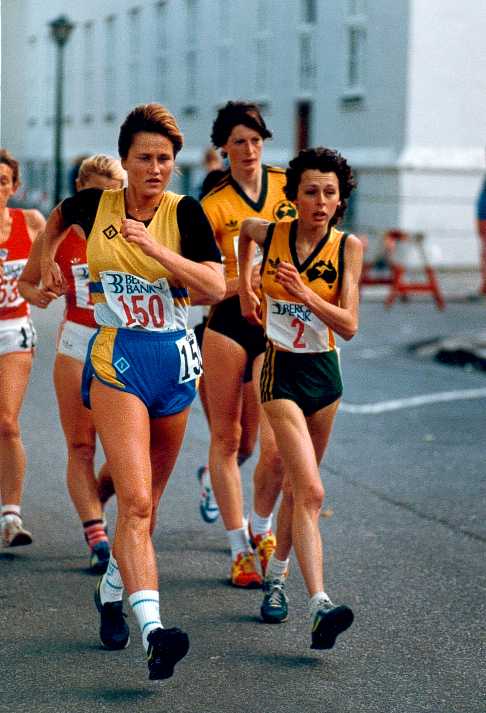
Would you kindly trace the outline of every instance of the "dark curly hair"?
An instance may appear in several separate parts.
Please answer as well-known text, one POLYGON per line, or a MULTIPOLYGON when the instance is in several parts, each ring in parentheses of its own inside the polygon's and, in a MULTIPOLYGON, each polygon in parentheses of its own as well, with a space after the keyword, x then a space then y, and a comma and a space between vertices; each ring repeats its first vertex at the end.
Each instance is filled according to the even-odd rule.
POLYGON ((224 106, 220 108, 212 127, 211 140, 218 149, 226 143, 234 127, 241 124, 259 133, 262 139, 271 138, 273 133, 268 129, 257 105, 253 103, 240 101, 228 101, 224 106))
POLYGON ((332 172, 336 174, 339 183, 340 203, 330 225, 336 224, 343 216, 347 208, 349 196, 356 185, 352 170, 344 157, 337 151, 323 147, 318 147, 301 150, 298 156, 291 160, 286 171, 286 184, 283 191, 290 202, 296 200, 299 185, 303 172, 307 170, 317 170, 323 173, 332 172))

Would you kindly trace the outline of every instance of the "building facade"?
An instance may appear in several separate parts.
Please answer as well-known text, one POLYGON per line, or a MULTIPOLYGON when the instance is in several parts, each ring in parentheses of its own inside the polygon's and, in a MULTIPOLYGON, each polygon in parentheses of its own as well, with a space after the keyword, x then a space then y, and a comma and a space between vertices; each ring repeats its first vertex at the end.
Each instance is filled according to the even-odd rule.
POLYGON ((453 0, 343 0, 334 4, 324 0, 83 0, 2 0, 2 143, 22 160, 25 188, 32 197, 51 192, 54 119, 55 47, 49 36, 49 22, 64 13, 76 26, 65 49, 64 157, 67 165, 77 155, 102 151, 116 155, 118 127, 129 109, 139 102, 160 101, 175 113, 186 137, 179 161, 180 173, 173 188, 194 193, 201 178, 201 155, 210 142, 211 125, 217 108, 228 99, 250 99, 260 104, 275 137, 265 145, 265 161, 284 165, 301 146, 321 144, 337 148, 349 159, 358 176, 359 188, 351 207, 350 222, 354 230, 374 235, 391 227, 425 232, 429 252, 438 266, 475 266, 479 260, 473 210, 484 168, 486 84, 486 6, 483 0, 468 0, 460 6, 453 0))

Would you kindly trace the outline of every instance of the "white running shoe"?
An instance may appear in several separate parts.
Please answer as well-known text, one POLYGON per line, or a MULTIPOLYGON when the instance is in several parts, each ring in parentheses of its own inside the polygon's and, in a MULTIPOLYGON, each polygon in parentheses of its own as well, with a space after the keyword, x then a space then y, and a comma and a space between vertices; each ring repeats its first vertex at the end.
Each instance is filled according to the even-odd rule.
POLYGON ((219 518, 219 508, 217 504, 211 484, 210 475, 207 466, 202 466, 197 470, 197 475, 200 487, 200 500, 199 507, 201 516, 206 523, 213 523, 219 518))
POLYGON ((2 543, 4 547, 10 547, 28 545, 32 543, 32 537, 31 533, 24 529, 22 525, 22 520, 19 515, 12 513, 6 513, 0 519, 0 528, 2 543))

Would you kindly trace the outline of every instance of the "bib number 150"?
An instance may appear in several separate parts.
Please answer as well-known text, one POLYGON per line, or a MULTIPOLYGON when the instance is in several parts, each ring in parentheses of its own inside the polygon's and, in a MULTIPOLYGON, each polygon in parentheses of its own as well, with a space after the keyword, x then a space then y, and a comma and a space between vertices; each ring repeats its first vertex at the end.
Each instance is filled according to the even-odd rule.
POLYGON ((202 375, 202 360, 201 356, 194 332, 190 331, 183 337, 176 342, 180 357, 180 362, 179 383, 184 383, 197 378, 202 375))
POLYGON ((164 325, 164 307, 163 302, 159 295, 152 294, 147 299, 145 295, 131 295, 131 301, 127 302, 124 295, 120 295, 117 299, 122 306, 125 316, 125 323, 128 328, 136 324, 151 329, 161 329, 164 325))

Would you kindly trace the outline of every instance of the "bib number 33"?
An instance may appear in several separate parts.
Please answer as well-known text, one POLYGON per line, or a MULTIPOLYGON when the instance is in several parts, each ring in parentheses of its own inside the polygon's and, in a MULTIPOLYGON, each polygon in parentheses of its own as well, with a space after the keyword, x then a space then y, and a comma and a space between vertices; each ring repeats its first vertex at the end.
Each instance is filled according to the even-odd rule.
POLYGON ((203 372, 202 365, 202 360, 198 344, 194 332, 191 330, 183 337, 175 342, 179 352, 180 360, 179 383, 185 383, 201 376, 203 372))

